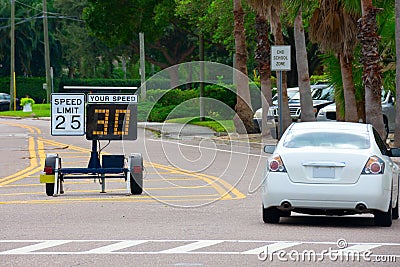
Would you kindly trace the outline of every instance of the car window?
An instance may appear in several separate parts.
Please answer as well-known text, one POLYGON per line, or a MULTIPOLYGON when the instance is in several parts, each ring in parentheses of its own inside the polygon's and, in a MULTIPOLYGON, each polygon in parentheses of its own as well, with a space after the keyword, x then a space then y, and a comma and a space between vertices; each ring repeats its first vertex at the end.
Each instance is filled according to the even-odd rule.
POLYGON ((370 142, 368 134, 356 133, 332 132, 324 132, 300 132, 298 133, 294 132, 286 136, 283 146, 289 148, 314 147, 320 147, 340 149, 366 149, 370 147, 370 142))
POLYGON ((318 88, 314 90, 313 89, 312 95, 312 99, 317 100, 333 100, 334 98, 334 92, 331 86, 326 88, 318 88))
MULTIPOLYGON (((288 100, 292 99, 293 97, 294 96, 299 93, 298 92, 297 90, 287 90, 288 100)), ((278 99, 278 94, 275 94, 272 99, 272 101, 277 101, 278 99)))
MULTIPOLYGON (((312 91, 311 95, 313 100, 326 100, 333 101, 334 99, 334 92, 333 87, 326 87, 324 88, 316 88, 312 89, 312 91)), ((291 99, 296 100, 300 100, 300 92, 296 92, 291 99)))

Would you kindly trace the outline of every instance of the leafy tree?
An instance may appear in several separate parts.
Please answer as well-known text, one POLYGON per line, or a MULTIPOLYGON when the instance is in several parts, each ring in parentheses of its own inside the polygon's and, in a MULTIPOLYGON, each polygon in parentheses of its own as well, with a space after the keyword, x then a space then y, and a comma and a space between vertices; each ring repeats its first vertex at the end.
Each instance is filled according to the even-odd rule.
MULTIPOLYGON (((161 1, 149 0, 118 1, 116 0, 89 0, 89 7, 85 8, 84 13, 84 18, 90 29, 91 33, 111 46, 122 45, 128 45, 134 50, 136 54, 139 54, 139 45, 138 34, 143 31, 145 35, 146 57, 147 61, 154 64, 160 68, 164 68, 184 62, 191 56, 196 47, 195 36, 185 21, 179 19, 174 13, 175 7, 175 0, 165 0, 161 1)), ((178 78, 175 67, 170 71, 171 81, 171 85, 174 86, 178 83, 178 78)))

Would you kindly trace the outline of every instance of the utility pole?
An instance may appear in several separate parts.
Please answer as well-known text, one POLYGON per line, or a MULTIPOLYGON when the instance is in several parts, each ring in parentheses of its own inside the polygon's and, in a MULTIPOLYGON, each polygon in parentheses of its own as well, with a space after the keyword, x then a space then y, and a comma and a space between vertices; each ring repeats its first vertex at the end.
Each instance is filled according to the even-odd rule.
POLYGON ((147 92, 145 79, 145 57, 144 38, 144 33, 142 32, 140 33, 139 34, 140 52, 140 67, 141 85, 141 96, 142 100, 145 100, 146 98, 147 92))
POLYGON ((205 74, 204 63, 204 35, 202 31, 199 36, 199 47, 200 67, 200 90, 199 95, 200 93, 200 121, 205 121, 204 99, 203 100, 204 94, 204 78, 205 74))
POLYGON ((52 90, 51 76, 51 72, 50 67, 51 67, 50 62, 50 51, 49 44, 48 31, 47 10, 47 5, 46 0, 43 0, 43 19, 44 35, 45 55, 45 60, 46 78, 46 82, 47 88, 46 86, 47 94, 47 98, 45 102, 50 103, 51 94, 52 90))
POLYGON ((9 110, 15 110, 16 108, 16 97, 14 93, 15 89, 15 0, 11 0, 11 30, 10 34, 11 44, 11 67, 10 88, 10 99, 11 97, 10 106, 9 110))

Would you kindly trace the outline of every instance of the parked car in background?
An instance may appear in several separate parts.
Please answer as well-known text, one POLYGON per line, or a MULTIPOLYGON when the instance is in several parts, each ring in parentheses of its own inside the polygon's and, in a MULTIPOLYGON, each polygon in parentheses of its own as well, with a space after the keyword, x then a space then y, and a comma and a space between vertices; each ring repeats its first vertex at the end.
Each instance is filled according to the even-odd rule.
MULTIPOLYGON (((7 111, 9 110, 11 98, 9 94, 5 93, 0 93, 0 111, 7 111)), ((18 110, 22 109, 19 104, 19 99, 16 99, 16 109, 18 110)))
POLYGON ((10 95, 5 93, 0 93, 0 111, 5 111, 9 110, 10 102, 10 95))
POLYGON ((400 157, 400 148, 394 148, 388 149, 376 130, 369 124, 342 122, 303 122, 291 124, 285 132, 277 145, 266 145, 264 151, 270 154, 262 181, 262 213, 263 221, 267 223, 278 223, 281 217, 290 216, 292 211, 297 213, 332 215, 344 215, 373 213, 376 226, 391 226, 393 219, 399 219, 399 167, 390 157, 400 157))
MULTIPOLYGON (((396 115, 395 104, 395 100, 393 94, 389 91, 382 90, 382 94, 381 98, 382 104, 382 110, 384 123, 387 135, 394 132, 395 128, 395 119, 396 115)), ((334 102, 333 104, 326 106, 319 110, 317 117, 317 121, 336 121, 336 105, 334 102)))
MULTIPOLYGON (((334 102, 334 87, 327 84, 319 84, 311 86, 311 94, 313 102, 313 107, 315 115, 317 115, 319 110, 324 107, 334 102)), ((298 86, 293 88, 288 88, 288 101, 290 113, 293 121, 301 120, 301 111, 300 94, 298 86)), ((268 116, 268 120, 270 117, 274 117, 275 121, 278 121, 279 114, 278 109, 278 104, 277 100, 273 102, 274 105, 269 107, 268 116)), ((262 115, 262 107, 254 113, 253 119, 255 126, 261 129, 262 115)))

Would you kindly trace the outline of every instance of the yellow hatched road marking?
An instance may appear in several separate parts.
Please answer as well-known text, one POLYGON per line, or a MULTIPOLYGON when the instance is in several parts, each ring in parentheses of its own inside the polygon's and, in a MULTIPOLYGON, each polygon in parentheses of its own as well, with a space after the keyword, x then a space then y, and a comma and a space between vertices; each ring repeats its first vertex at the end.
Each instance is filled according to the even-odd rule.
MULTIPOLYGON (((43 171, 44 161, 46 156, 44 150, 44 144, 52 146, 56 149, 58 147, 63 149, 67 148, 75 151, 76 152, 66 151, 62 153, 74 154, 83 153, 90 154, 91 150, 68 144, 61 143, 51 140, 38 137, 37 140, 37 149, 35 149, 35 137, 29 137, 28 142, 29 150, 30 166, 27 168, 9 176, 0 179, 0 187, 23 186, 41 186, 40 184, 24 185, 8 185, 11 183, 25 178, 43 171)), ((161 181, 196 180, 203 180, 207 185, 195 186, 179 186, 179 188, 189 189, 198 188, 211 187, 217 191, 222 200, 233 199, 238 199, 245 198, 245 195, 243 194, 232 185, 220 178, 213 176, 200 173, 195 173, 185 170, 178 169, 168 166, 145 161, 145 166, 163 170, 162 172, 150 172, 147 174, 174 174, 183 175, 186 177, 161 179, 161 181), (233 193, 234 197, 231 196, 233 193)), ((0 122, 3 124, 24 128, 33 134, 40 134, 41 130, 36 127, 13 123, 0 122)), ((165 190, 176 189, 176 187, 171 187, 167 188, 146 188, 146 190, 165 190)), ((26 203, 23 201, 9 201, 6 203, 26 203)), ((28 203, 36 203, 36 200, 30 200, 25 202, 28 203)), ((163 196, 166 197, 176 198, 179 196, 163 196)), ((93 200, 99 201, 102 198, 97 198, 93 200)), ((215 195, 204 195, 208 197, 215 195)), ((76 156, 74 158, 83 157, 81 156, 76 156)), ((162 198, 162 196, 157 196, 157 198, 162 198)), ((0 202, 0 204, 4 204, 6 202, 0 202)), ((86 183, 84 182, 74 182, 77 183, 86 183)), ((66 158, 72 158, 74 157, 70 156, 66 158)), ((194 198, 199 196, 193 195, 194 198)), ((83 197, 78 200, 82 201, 83 197)), ((25 193, 29 195, 33 193, 25 193)), ((155 181, 152 178, 150 181, 155 181)), ((55 202, 60 203, 60 201, 55 202)))

